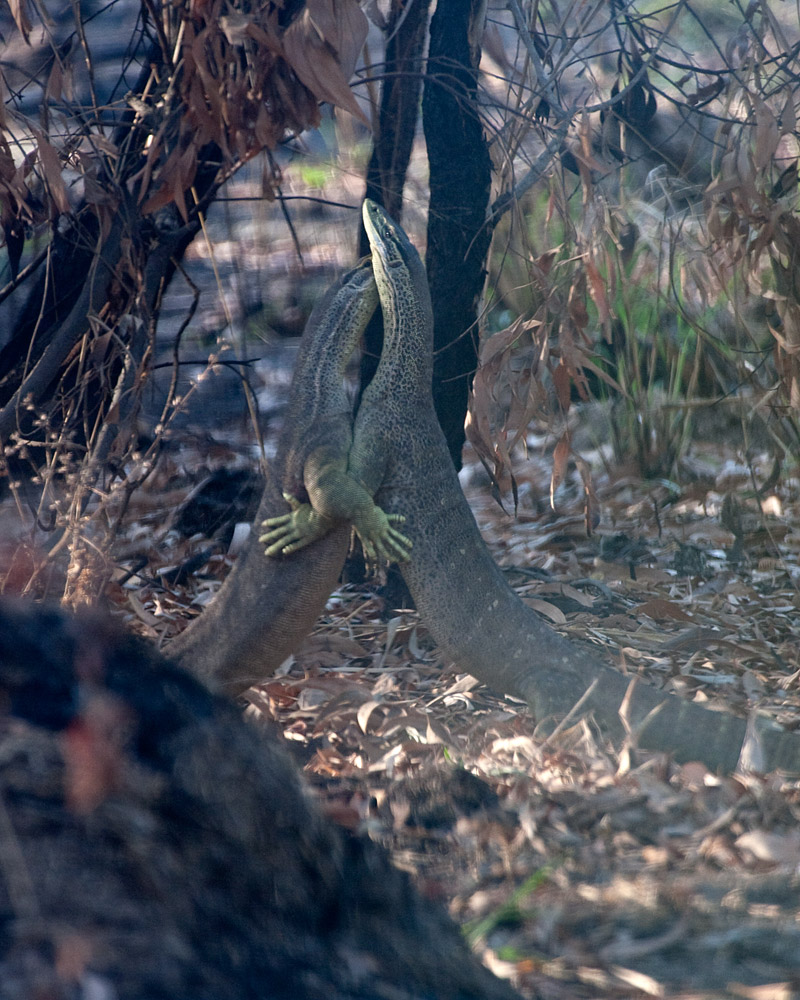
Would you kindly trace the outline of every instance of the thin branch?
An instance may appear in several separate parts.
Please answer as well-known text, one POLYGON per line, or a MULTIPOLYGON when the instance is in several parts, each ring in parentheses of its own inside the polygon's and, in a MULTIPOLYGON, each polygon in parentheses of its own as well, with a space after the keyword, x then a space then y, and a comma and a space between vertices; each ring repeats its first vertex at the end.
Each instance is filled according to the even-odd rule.
POLYGON ((531 166, 523 178, 515 184, 511 190, 504 193, 496 198, 490 209, 489 217, 492 221, 492 226, 496 224, 500 217, 538 181, 545 175, 554 160, 563 147, 571 122, 565 118, 561 123, 553 137, 531 166))
POLYGON ((68 354, 86 327, 87 316, 98 312, 106 300, 108 287, 113 277, 120 259, 123 226, 122 215, 117 213, 108 236, 98 251, 92 268, 84 284, 81 294, 67 317, 57 330, 39 361, 8 402, 0 411, 0 441, 7 439, 17 426, 20 410, 30 405, 36 405, 55 377, 68 354))

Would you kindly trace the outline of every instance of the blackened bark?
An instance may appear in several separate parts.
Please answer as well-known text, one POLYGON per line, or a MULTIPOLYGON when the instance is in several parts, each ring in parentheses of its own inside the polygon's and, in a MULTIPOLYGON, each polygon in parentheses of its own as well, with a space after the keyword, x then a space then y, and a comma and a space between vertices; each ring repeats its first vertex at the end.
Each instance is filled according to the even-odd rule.
POLYGON ((465 438, 464 426, 469 392, 478 356, 477 309, 485 274, 485 262, 492 231, 486 220, 491 178, 491 163, 477 107, 477 75, 478 53, 470 47, 470 24, 481 4, 480 0, 439 0, 431 22, 429 54, 423 101, 423 120, 430 170, 430 196, 426 263, 433 305, 435 357, 433 387, 437 415, 446 437, 450 454, 457 469, 461 468, 461 454, 465 438))
POLYGON ((85 277, 95 256, 99 222, 93 212, 83 211, 62 231, 56 228, 53 234, 49 265, 40 274, 20 313, 10 338, 0 351, 0 402, 5 402, 18 387, 22 377, 19 368, 33 347, 35 356, 47 346, 56 328, 68 315, 79 298, 85 277), (32 343, 35 334, 37 343, 32 343))
POLYGON ((72 618, 53 609, 0 601, 0 779, 3 791, 2 876, 0 880, 0 993, 4 1000, 100 995, 125 1000, 363 1000, 380 997, 413 1000, 512 1000, 516 994, 477 963, 447 915, 415 893, 409 881, 371 842, 347 836, 327 822, 309 798, 277 735, 246 725, 236 708, 160 658, 148 645, 118 634, 97 615, 72 618))
MULTIPOLYGON (((372 154, 367 170, 366 196, 380 203, 392 217, 399 221, 401 217, 403 189, 417 125, 423 68, 423 53, 429 0, 414 0, 406 11, 398 11, 386 28, 390 39, 387 46, 378 125, 372 154)), ((369 245, 363 229, 360 244, 362 256, 369 252, 369 245)))
MULTIPOLYGON (((375 132, 373 150, 366 172, 366 196, 382 205, 393 218, 401 221, 403 191, 419 114, 419 101, 422 84, 424 46, 430 0, 414 0, 406 9, 396 11, 386 28, 389 38, 384 65, 378 123, 375 132)), ((382 348, 383 333, 382 316, 378 309, 365 332, 360 384, 365 387, 374 374, 382 348)), ((369 243, 362 222, 359 232, 359 253, 362 257, 369 253, 369 243)))

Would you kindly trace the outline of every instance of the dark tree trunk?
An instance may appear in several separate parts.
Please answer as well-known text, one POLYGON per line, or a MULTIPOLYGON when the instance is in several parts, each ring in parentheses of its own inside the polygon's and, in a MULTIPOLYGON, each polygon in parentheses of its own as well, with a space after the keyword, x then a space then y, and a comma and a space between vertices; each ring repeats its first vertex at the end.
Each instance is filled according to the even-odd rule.
POLYGON ((491 229, 486 220, 491 178, 491 163, 477 107, 477 68, 480 50, 470 45, 470 27, 481 5, 480 0, 439 0, 431 22, 429 54, 423 101, 423 122, 430 168, 430 198, 426 263, 433 305, 435 358, 433 387, 436 410, 455 466, 459 470, 465 437, 464 426, 470 387, 478 356, 477 308, 485 277, 485 261, 491 238, 491 229))
MULTIPOLYGON (((403 191, 417 124, 423 71, 423 54, 428 15, 429 0, 415 0, 406 11, 399 10, 387 25, 386 31, 389 37, 383 74, 378 122, 375 132, 373 150, 366 172, 366 196, 382 205, 392 217, 400 221, 402 215, 403 191)), ((362 387, 366 385, 374 374, 381 351, 383 335, 382 316, 378 309, 365 332, 361 374, 362 387)), ((363 256, 369 253, 369 243, 362 223, 359 232, 359 253, 363 256)))

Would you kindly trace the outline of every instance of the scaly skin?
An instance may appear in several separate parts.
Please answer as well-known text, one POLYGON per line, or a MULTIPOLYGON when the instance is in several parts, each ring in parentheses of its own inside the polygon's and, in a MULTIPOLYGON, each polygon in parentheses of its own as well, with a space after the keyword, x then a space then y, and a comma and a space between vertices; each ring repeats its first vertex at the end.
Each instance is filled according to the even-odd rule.
MULTIPOLYGON (((387 512, 405 514, 404 530, 413 543, 410 559, 400 567, 423 619, 445 656, 492 688, 526 699, 538 721, 563 718, 589 690, 579 712, 592 712, 602 733, 619 745, 626 735, 619 708, 629 694, 626 718, 642 748, 672 752, 678 761, 701 760, 711 769, 735 770, 746 734, 746 720, 702 708, 623 674, 597 660, 587 648, 574 645, 550 629, 510 588, 486 547, 459 484, 433 406, 431 387, 433 335, 430 300, 424 266, 404 232, 376 204, 366 201, 363 211, 384 318, 384 347, 376 375, 364 393, 355 421, 349 469, 387 512)), ((748 746, 755 768, 800 771, 800 738, 758 716, 758 747, 748 746)))
MULTIPOLYGON (((338 579, 349 545, 350 527, 336 509, 331 517, 326 509, 308 509, 304 527, 313 533, 314 546, 280 559, 268 559, 254 535, 212 604, 167 648, 171 658, 211 687, 236 696, 273 673, 313 627, 338 579)), ((255 523, 280 523, 283 536, 293 548, 296 520, 283 495, 303 496, 303 488, 315 502, 320 483, 336 482, 342 495, 352 498, 361 529, 378 552, 407 551, 404 537, 390 525, 403 515, 384 516, 356 484, 347 489, 345 470, 352 433, 352 410, 343 383, 344 370, 377 304, 377 294, 368 262, 341 277, 319 302, 306 327, 295 369, 285 423, 275 462, 271 464, 255 523)))
POLYGON ((353 278, 334 294, 331 307, 314 313, 309 321, 310 335, 303 336, 276 462, 281 474, 283 496, 292 511, 262 520, 262 526, 269 530, 258 539, 267 545, 266 556, 290 555, 328 533, 337 523, 351 522, 369 559, 402 560, 408 558, 409 542, 392 524, 404 521, 403 515, 387 515, 376 506, 371 495, 346 473, 352 434, 352 412, 344 384, 345 367, 377 305, 377 292, 367 263, 355 270, 353 278))

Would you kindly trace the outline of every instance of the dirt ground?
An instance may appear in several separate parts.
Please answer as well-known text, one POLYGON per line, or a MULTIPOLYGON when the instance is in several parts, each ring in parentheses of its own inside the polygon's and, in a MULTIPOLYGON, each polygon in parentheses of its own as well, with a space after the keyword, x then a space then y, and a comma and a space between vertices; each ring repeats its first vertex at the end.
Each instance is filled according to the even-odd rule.
MULTIPOLYGON (((800 995, 800 784, 774 775, 714 776, 701 765, 674 766, 666 757, 615 751, 598 743, 587 719, 543 742, 525 705, 495 695, 438 658, 423 624, 412 611, 396 611, 387 604, 377 578, 340 587, 313 636, 271 682, 250 691, 247 714, 257 722, 277 722, 332 819, 388 847, 396 864, 412 874, 424 895, 444 901, 485 963, 529 997, 739 997, 772 1000, 800 995)), ((469 457, 462 479, 485 538, 522 597, 572 640, 597 644, 619 667, 716 708, 745 714, 758 707, 792 728, 800 724, 800 657, 796 636, 800 534, 798 481, 787 478, 760 504, 747 493, 770 469, 764 456, 741 462, 734 444, 716 440, 694 444, 686 461, 686 485, 643 482, 607 461, 607 448, 583 435, 602 509, 601 528, 587 539, 581 515, 582 484, 575 472, 562 486, 555 511, 550 510, 548 437, 531 435, 529 457, 520 456, 515 471, 522 499, 516 520, 495 504, 479 465, 469 457), (729 530, 732 503, 744 533, 729 530)), ((163 587, 134 578, 118 591, 118 604, 139 630, 156 638, 175 632, 190 600, 209 601, 232 561, 222 550, 184 585, 163 587)), ((164 532, 170 463, 150 482, 136 548, 148 561, 151 582, 208 545, 207 539, 164 532)))

